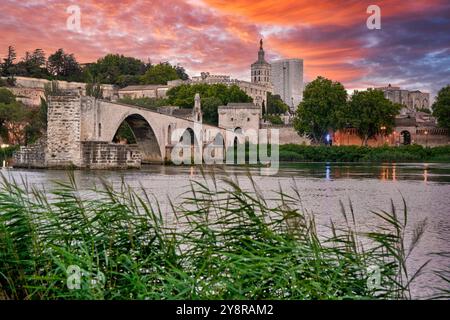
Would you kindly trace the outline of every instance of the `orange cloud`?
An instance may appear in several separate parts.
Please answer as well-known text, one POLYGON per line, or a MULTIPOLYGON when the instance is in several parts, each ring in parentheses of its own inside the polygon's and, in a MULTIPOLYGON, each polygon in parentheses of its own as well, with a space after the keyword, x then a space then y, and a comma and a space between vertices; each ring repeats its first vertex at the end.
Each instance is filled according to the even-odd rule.
POLYGON ((231 75, 240 78, 249 79, 250 65, 257 57, 259 37, 265 38, 265 47, 268 60, 279 58, 303 58, 307 79, 321 75, 358 87, 374 81, 405 83, 427 83, 432 87, 430 73, 448 79, 448 55, 449 31, 450 4, 445 0, 420 0, 408 2, 397 0, 376 0, 382 11, 382 30, 370 31, 366 28, 367 6, 374 1, 272 0, 240 0, 232 1, 212 0, 130 1, 88 0, 80 2, 82 33, 76 33, 66 29, 66 8, 74 3, 70 0, 56 1, 35 0, 28 3, 16 0, 2 0, 0 23, 0 56, 4 56, 9 45, 15 45, 20 59, 26 51, 42 48, 48 55, 60 48, 75 54, 79 62, 91 62, 108 53, 119 53, 155 62, 166 61, 182 64, 192 75, 204 71, 231 75))
POLYGON ((377 0, 376 3, 372 0, 355 1, 351 0, 342 1, 318 0, 313 1, 309 0, 260 0, 256 1, 252 0, 237 0, 233 1, 223 0, 204 0, 205 3, 223 12, 241 17, 255 23, 268 24, 291 25, 307 24, 318 25, 342 25, 357 24, 365 21, 369 15, 366 11, 369 5, 375 4, 380 6, 383 17, 389 17, 400 14, 404 15, 406 14, 421 13, 425 9, 431 6, 445 3, 445 0, 417 1, 412 1, 408 2, 401 0, 377 0))

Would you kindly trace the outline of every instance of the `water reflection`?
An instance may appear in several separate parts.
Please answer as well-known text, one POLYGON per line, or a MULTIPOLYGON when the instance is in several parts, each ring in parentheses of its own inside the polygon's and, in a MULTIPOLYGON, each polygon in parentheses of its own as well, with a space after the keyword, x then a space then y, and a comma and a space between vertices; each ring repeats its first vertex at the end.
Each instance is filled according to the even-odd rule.
MULTIPOLYGON (((442 182, 446 183, 450 182, 450 164, 426 163, 428 164, 419 163, 403 164, 405 163, 393 164, 359 164, 337 163, 304 163, 300 164, 286 164, 280 167, 280 170, 276 176, 280 177, 291 176, 299 176, 320 178, 326 181, 345 179, 374 179, 386 182, 395 182, 407 180, 421 181, 425 183, 436 182, 442 182)), ((239 173, 249 169, 238 168, 234 167, 233 171, 239 173)), ((257 170, 249 170, 256 175, 260 175, 257 170)))
POLYGON ((330 175, 331 169, 329 164, 326 165, 325 175, 325 179, 328 181, 332 180, 330 179, 330 175))
POLYGON ((379 179, 382 181, 397 181, 397 168, 396 164, 388 164, 390 165, 385 165, 381 166, 380 171, 379 179))

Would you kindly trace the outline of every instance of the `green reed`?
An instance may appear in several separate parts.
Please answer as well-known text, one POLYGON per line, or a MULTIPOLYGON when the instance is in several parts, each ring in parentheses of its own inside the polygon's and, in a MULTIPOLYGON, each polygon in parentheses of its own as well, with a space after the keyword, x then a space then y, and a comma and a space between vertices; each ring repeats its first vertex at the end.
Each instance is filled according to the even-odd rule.
POLYGON ((157 201, 142 188, 132 189, 124 183, 115 188, 106 181, 88 193, 79 191, 73 175, 69 174, 69 183, 59 182, 55 190, 46 190, 4 178, 0 188, 0 299, 381 299, 409 299, 411 282, 424 270, 425 265, 414 274, 409 274, 406 265, 409 254, 419 242, 425 228, 425 223, 419 224, 415 229, 411 245, 406 246, 404 236, 407 225, 407 209, 405 203, 401 217, 393 205, 391 212, 374 212, 381 222, 377 231, 364 232, 357 229, 352 205, 347 211, 342 204, 343 225, 337 225, 331 220, 329 236, 318 233, 314 216, 302 209, 299 191, 294 188, 290 195, 280 189, 273 198, 264 197, 249 175, 252 190, 245 190, 231 177, 203 176, 202 181, 192 181, 189 190, 175 202, 170 202, 170 212, 163 212, 157 201), (375 287, 368 284, 372 275, 366 271, 375 265, 380 271, 380 281, 375 287), (83 273, 78 287, 69 289, 73 276, 78 271, 83 273), (166 213, 174 217, 174 221, 167 221, 163 218, 166 213), (70 265, 80 268, 75 273, 70 265))

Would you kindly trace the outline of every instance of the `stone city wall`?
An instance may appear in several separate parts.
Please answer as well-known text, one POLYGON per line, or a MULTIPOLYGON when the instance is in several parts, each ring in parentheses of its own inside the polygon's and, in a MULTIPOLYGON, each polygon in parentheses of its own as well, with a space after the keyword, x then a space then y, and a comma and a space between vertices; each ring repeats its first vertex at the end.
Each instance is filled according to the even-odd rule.
POLYGON ((300 136, 294 128, 293 126, 289 125, 279 125, 263 124, 262 126, 261 124, 261 129, 274 129, 278 130, 279 134, 279 143, 280 145, 289 144, 309 145, 311 144, 311 140, 304 136, 300 136))
MULTIPOLYGON (((385 136, 380 135, 368 140, 367 145, 371 147, 379 147, 384 145, 395 146, 399 146, 405 144, 404 137, 402 133, 406 131, 410 133, 410 144, 416 144, 428 147, 433 147, 445 145, 450 145, 450 136, 447 130, 440 128, 427 128, 405 127, 396 127, 394 132, 385 136)), ((354 145, 361 146, 363 143, 362 139, 357 135, 355 129, 349 129, 336 132, 333 137, 333 145, 354 145)))
MULTIPOLYGON (((43 97, 43 92, 45 85, 50 83, 51 81, 46 79, 42 79, 23 77, 15 77, 16 82, 14 87, 9 89, 14 92, 13 90, 30 89, 29 94, 31 95, 22 94, 27 97, 27 98, 36 102, 36 98, 35 98, 38 93, 42 93, 43 97)), ((76 82, 71 82, 59 80, 57 80, 59 89, 64 90, 77 90, 81 89, 84 96, 86 92, 86 83, 76 82)), ((113 101, 117 100, 118 96, 118 88, 113 85, 106 85, 101 85, 103 92, 103 98, 109 100, 113 101)), ((24 93, 29 91, 21 91, 24 93)), ((3 79, 7 79, 4 76, 3 79)))
POLYGON ((7 89, 11 91, 16 97, 16 100, 20 101, 24 104, 28 106, 35 107, 40 107, 41 97, 43 98, 44 96, 44 89, 40 88, 34 88, 12 87, 8 87, 7 89))

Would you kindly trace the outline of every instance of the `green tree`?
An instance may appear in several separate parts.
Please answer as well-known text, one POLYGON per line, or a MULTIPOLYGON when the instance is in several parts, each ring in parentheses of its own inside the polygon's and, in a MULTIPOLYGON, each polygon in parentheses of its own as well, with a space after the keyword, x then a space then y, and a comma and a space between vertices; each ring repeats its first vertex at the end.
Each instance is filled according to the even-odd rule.
POLYGON ((280 115, 267 114, 266 116, 265 114, 263 118, 267 121, 268 121, 274 125, 280 125, 284 124, 283 120, 281 119, 280 115))
POLYGON ((125 97, 121 99, 119 99, 119 102, 126 104, 133 105, 141 107, 155 110, 160 107, 169 105, 168 101, 167 99, 155 98, 145 97, 137 98, 125 97))
POLYGON ((23 130, 21 126, 22 124, 27 123, 27 125, 32 117, 32 111, 26 107, 20 102, 16 101, 14 96, 6 89, 0 87, 0 135, 2 136, 3 140, 8 141, 8 138, 12 136, 14 141, 18 141, 22 143, 26 142, 21 139, 23 130))
POLYGON ((48 66, 47 68, 49 73, 54 76, 58 79, 62 79, 71 81, 82 80, 82 75, 81 68, 73 54, 66 54, 63 49, 59 49, 53 54, 49 56, 48 61, 48 66))
POLYGON ((200 93, 202 104, 203 120, 204 122, 217 125, 218 121, 217 108, 221 105, 226 105, 229 103, 252 102, 252 98, 250 97, 236 85, 229 86, 229 87, 223 84, 205 84, 197 84, 191 85, 185 84, 169 89, 167 93, 167 98, 170 105, 179 106, 183 108, 193 108, 194 104, 194 98, 196 93, 200 93))
POLYGON ((180 78, 175 67, 166 62, 155 65, 152 65, 141 78, 141 84, 167 84, 168 81, 175 80, 180 78))
POLYGON ((85 81, 88 81, 92 77, 96 79, 100 83, 120 85, 118 86, 123 87, 129 85, 140 83, 140 76, 142 76, 149 67, 145 63, 138 59, 117 54, 109 54, 104 57, 97 60, 97 62, 87 66, 85 72, 85 81))
POLYGON ((352 96, 351 99, 346 108, 343 108, 344 112, 341 111, 339 119, 339 127, 350 126, 356 129, 357 134, 362 140, 363 145, 367 145, 368 140, 379 134, 390 134, 395 126, 395 117, 399 112, 402 107, 398 104, 394 104, 384 97, 383 91, 370 89, 366 91, 355 91, 352 96))
POLYGON ((32 53, 26 52, 25 56, 23 60, 17 64, 17 75, 33 77, 38 78, 48 78, 49 76, 47 69, 45 67, 46 61, 45 52, 41 49, 35 49, 32 53))
POLYGON ((218 113, 217 111, 219 106, 223 104, 221 100, 219 98, 215 97, 206 97, 201 99, 201 104, 203 115, 203 121, 210 124, 214 125, 218 125, 218 113))
POLYGON ((438 95, 432 107, 433 111, 433 115, 437 118, 439 126, 445 128, 450 129, 450 85, 446 85, 448 86, 442 88, 438 93, 438 95))
POLYGON ((189 76, 186 72, 184 68, 185 67, 183 67, 179 65, 178 64, 175 68, 178 76, 180 78, 178 79, 184 80, 188 80, 189 78, 189 76))
POLYGON ((319 77, 307 85, 304 92, 304 99, 298 106, 294 120, 294 127, 300 134, 304 134, 311 138, 314 143, 320 143, 324 141, 326 136, 330 130, 335 130, 337 126, 336 116, 338 111, 346 105, 347 95, 345 88, 341 83, 332 81, 323 77, 319 77))
POLYGON ((10 104, 14 102, 15 101, 15 97, 13 93, 9 90, 5 88, 0 88, 0 103, 5 104, 10 104))
POLYGON ((2 75, 5 76, 14 76, 15 72, 15 67, 14 62, 16 59, 16 52, 14 47, 13 46, 9 46, 8 48, 8 52, 6 58, 3 59, 3 64, 1 65, 2 69, 2 75))
POLYGON ((289 110, 289 106, 283 102, 283 101, 280 96, 281 95, 273 95, 270 93, 268 93, 267 100, 267 107, 266 109, 268 114, 275 114, 277 115, 284 114, 289 110))

